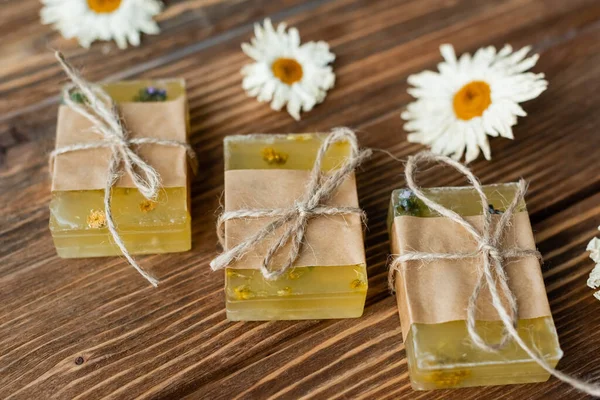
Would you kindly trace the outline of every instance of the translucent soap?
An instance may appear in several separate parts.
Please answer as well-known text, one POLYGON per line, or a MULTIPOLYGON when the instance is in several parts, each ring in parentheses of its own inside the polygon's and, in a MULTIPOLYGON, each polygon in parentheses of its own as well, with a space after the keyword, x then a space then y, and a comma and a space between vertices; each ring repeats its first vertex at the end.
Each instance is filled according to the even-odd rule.
MULTIPOLYGON (((332 265, 322 266, 316 265, 297 267, 288 270, 286 274, 274 281, 266 280, 258 269, 226 268, 225 287, 227 316, 229 320, 280 320, 354 318, 362 315, 367 291, 367 280, 366 265, 362 263, 358 265, 332 265)), ((323 139, 322 135, 303 134, 291 135, 230 136, 224 140, 225 170, 255 170, 257 174, 262 170, 286 169, 291 170, 311 170, 323 139)), ((340 166, 349 153, 349 146, 345 143, 335 143, 328 151, 323 162, 322 169, 328 171, 340 166)), ((276 264, 272 269, 280 268, 276 264)))
MULTIPOLYGON (((546 381, 550 375, 537 364, 513 341, 496 353, 488 352, 473 345, 467 330, 466 320, 456 320, 434 324, 412 323, 404 340, 411 384, 415 390, 421 390, 539 382, 546 381)), ((518 332, 521 337, 531 348, 536 349, 551 366, 555 366, 562 356, 554 323, 551 316, 528 319, 519 319, 518 324, 518 332)), ((463 216, 473 216, 483 213, 479 197, 471 187, 463 188, 433 188, 424 190, 427 197, 463 216)), ((395 217, 407 215, 421 218, 438 217, 437 213, 433 212, 413 195, 409 197, 406 189, 393 191, 389 217, 390 229, 395 217)), ((502 184, 498 185, 483 186, 490 203, 490 209, 493 214, 499 214, 509 205, 516 192, 516 184, 502 184)), ((476 324, 478 333, 489 343, 497 343, 500 339, 504 328, 500 321, 490 321, 478 320, 476 324)), ((397 243, 393 237, 392 242, 392 251, 397 254, 398 250, 397 243)), ((435 262, 430 262, 420 268, 436 268, 435 262)), ((516 211, 525 211, 526 207, 523 202, 516 211)), ((398 297, 399 306, 404 299, 398 297)))
MULTIPOLYGON (((183 186, 161 188, 155 201, 147 200, 136 188, 116 187, 112 190, 112 214, 120 236, 131 254, 149 254, 186 251, 191 248, 191 229, 189 184, 183 186)), ((53 190, 51 194, 50 209, 50 229, 58 255, 63 258, 109 256, 121 254, 106 226, 106 217, 103 204, 104 190, 53 190)), ((106 84, 102 86, 116 103, 135 102, 153 102, 168 101, 185 95, 185 86, 182 80, 165 80, 163 81, 137 81, 106 84)), ((189 125, 186 111, 180 115, 169 116, 174 120, 189 125)), ((75 95, 71 98, 76 101, 83 101, 75 95)))

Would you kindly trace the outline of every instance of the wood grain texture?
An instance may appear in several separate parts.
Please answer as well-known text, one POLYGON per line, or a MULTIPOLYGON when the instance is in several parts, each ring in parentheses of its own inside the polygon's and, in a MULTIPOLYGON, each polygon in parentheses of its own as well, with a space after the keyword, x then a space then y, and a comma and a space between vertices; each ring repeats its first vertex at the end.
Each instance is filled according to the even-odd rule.
MULTIPOLYGON (((344 125, 358 129, 362 145, 385 149, 402 159, 422 148, 407 142, 399 115, 408 102, 406 76, 439 63, 438 44, 452 42, 460 53, 485 45, 510 43, 516 48, 530 43, 542 57, 534 70, 545 72, 551 86, 541 97, 524 105, 529 114, 515 129, 516 140, 492 139, 493 162, 479 160, 471 166, 484 183, 513 181, 522 176, 531 182, 527 200, 538 245, 546 261, 543 267, 549 299, 565 355, 558 367, 583 378, 600 380, 596 354, 600 348, 600 305, 585 284, 592 263, 584 249, 600 224, 600 177, 598 170, 600 111, 600 3, 593 0, 513 0, 491 1, 428 0, 380 1, 340 0, 284 1, 212 0, 170 1, 159 19, 162 35, 143 38, 143 46, 119 52, 113 44, 96 43, 87 51, 38 23, 38 0, 18 0, 0 2, 0 188, 0 398, 116 398, 297 399, 453 399, 579 399, 583 396, 555 379, 539 384, 414 393, 410 388, 395 301, 386 290, 386 263, 389 245, 385 221, 390 191, 404 184, 401 164, 378 152, 357 174, 360 199, 369 216, 367 246, 369 289, 364 317, 353 320, 253 323, 230 323, 225 320, 222 273, 211 273, 207 263, 218 251, 213 227, 223 185, 222 140, 225 135, 258 132, 309 132, 344 125), (47 48, 60 48, 91 80, 181 76, 188 81, 193 144, 198 153, 202 170, 193 184, 193 248, 190 253, 141 257, 143 265, 162 281, 157 290, 152 288, 121 258, 61 260, 56 256, 47 226, 49 193, 47 154, 53 147, 59 87, 65 81, 47 48), (336 56, 337 83, 325 102, 296 123, 288 116, 244 96, 239 70, 248 60, 238 46, 252 35, 252 23, 266 16, 298 26, 304 40, 327 40, 336 56)), ((460 176, 438 168, 422 178, 423 185, 462 184, 460 176)))

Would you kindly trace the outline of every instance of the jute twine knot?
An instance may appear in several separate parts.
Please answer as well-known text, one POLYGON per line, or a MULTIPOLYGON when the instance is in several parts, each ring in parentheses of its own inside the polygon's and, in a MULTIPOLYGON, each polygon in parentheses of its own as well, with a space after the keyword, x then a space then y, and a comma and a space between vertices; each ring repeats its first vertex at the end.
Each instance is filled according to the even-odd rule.
POLYGON ((479 279, 468 301, 467 314, 467 326, 469 335, 475 345, 485 351, 496 352, 506 346, 512 338, 531 358, 550 374, 580 390, 594 396, 600 397, 600 387, 585 381, 581 381, 551 367, 537 351, 529 347, 517 332, 518 312, 517 301, 508 284, 508 278, 504 266, 505 260, 513 258, 534 257, 541 259, 540 253, 536 250, 513 248, 506 250, 501 249, 503 236, 518 206, 523 200, 527 187, 523 178, 519 181, 517 191, 510 204, 495 224, 488 206, 489 202, 478 179, 467 167, 452 159, 429 152, 422 152, 408 158, 405 169, 406 181, 410 190, 430 209, 462 226, 473 237, 479 248, 473 253, 443 253, 407 252, 395 257, 389 268, 388 282, 390 289, 394 290, 395 271, 400 271, 405 262, 417 260, 427 262, 438 260, 462 260, 472 258, 480 258, 482 262, 479 279), (449 165, 466 176, 481 200, 483 215, 483 229, 479 231, 462 216, 427 197, 415 181, 415 176, 419 163, 437 162, 449 165), (498 343, 489 344, 478 334, 475 323, 476 319, 477 301, 482 290, 486 285, 489 289, 492 303, 504 326, 503 335, 498 343), (507 301, 508 309, 504 306, 502 296, 507 301))
POLYGON ((92 122, 91 131, 96 133, 103 139, 99 141, 72 145, 55 149, 50 155, 50 172, 57 156, 71 152, 103 148, 109 148, 111 152, 106 183, 104 190, 104 204, 107 227, 119 249, 133 267, 156 288, 159 281, 141 268, 130 254, 117 231, 111 208, 112 189, 116 184, 121 176, 123 168, 131 178, 135 186, 146 199, 153 200, 157 197, 161 184, 160 176, 156 170, 139 156, 134 149, 133 145, 152 144, 166 146, 179 147, 185 149, 192 168, 195 172, 197 167, 195 153, 189 144, 181 141, 152 138, 130 138, 119 114, 117 106, 109 95, 100 87, 84 80, 66 60, 60 52, 55 52, 56 57, 71 82, 63 88, 62 97, 66 105, 76 112, 92 122), (84 102, 77 102, 72 100, 71 95, 75 89, 84 96, 84 102))
POLYGON ((357 214, 361 216, 362 220, 366 222, 366 214, 359 208, 330 206, 325 204, 327 200, 331 199, 339 187, 352 172, 367 158, 371 155, 371 150, 360 150, 355 133, 347 128, 335 128, 326 138, 319 149, 303 196, 288 208, 268 209, 244 209, 224 212, 220 216, 217 223, 217 231, 220 243, 225 249, 225 222, 236 219, 261 218, 271 217, 275 219, 264 227, 248 238, 234 247, 226 251, 210 262, 210 267, 215 270, 223 269, 241 258, 257 245, 281 227, 287 226, 281 235, 267 251, 262 261, 260 270, 265 279, 274 280, 278 278, 291 268, 299 256, 302 247, 307 225, 310 219, 321 216, 332 215, 357 214), (340 142, 347 142, 350 146, 350 154, 341 166, 329 173, 323 173, 322 168, 323 160, 329 148, 334 144, 340 142), (279 269, 271 269, 271 264, 275 255, 289 242, 291 245, 286 260, 279 269))

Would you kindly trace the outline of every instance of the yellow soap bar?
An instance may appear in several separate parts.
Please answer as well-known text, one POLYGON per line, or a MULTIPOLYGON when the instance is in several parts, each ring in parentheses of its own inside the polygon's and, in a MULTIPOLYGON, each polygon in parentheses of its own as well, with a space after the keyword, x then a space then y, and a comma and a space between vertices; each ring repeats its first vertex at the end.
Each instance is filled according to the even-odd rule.
MULTIPOLYGON (((226 268, 225 291, 227 316, 229 320, 289 320, 312 319, 351 318, 362 316, 368 286, 366 264, 352 265, 305 266, 292 268, 285 275, 274 281, 267 281, 258 269, 226 268)), ((225 138, 224 145, 226 170, 254 169, 259 170, 272 169, 311 170, 323 139, 323 135, 301 134, 290 135, 232 136, 225 138)), ((350 149, 347 143, 335 143, 326 154, 322 166, 322 170, 330 170, 340 166, 349 154, 350 149)))
MULTIPOLYGON (((421 390, 538 382, 546 381, 550 375, 536 363, 513 341, 496 353, 488 352, 479 348, 473 344, 468 333, 466 319, 435 324, 412 323, 404 340, 412 389, 421 390)), ((518 324, 518 333, 529 347, 537 350, 551 366, 555 366, 563 355, 552 316, 531 319, 519 319, 518 324)), ((436 188, 423 190, 428 198, 464 216, 478 215, 482 213, 482 206, 479 197, 473 188, 436 188)), ((404 215, 426 218, 438 216, 406 189, 393 191, 388 223, 391 227, 394 217, 404 215)), ((490 204, 490 210, 495 214, 503 212, 514 197, 516 190, 516 184, 502 184, 483 187, 490 204)), ((476 320, 477 331, 488 343, 498 343, 503 332, 503 322, 476 320)), ((516 211, 526 211, 525 203, 521 203, 516 211)), ((436 268, 433 264, 423 268, 436 268)))
MULTIPOLYGON (((116 187, 112 189, 111 199, 113 218, 121 238, 130 254, 148 254, 185 251, 191 248, 190 194, 188 185, 181 187, 165 187, 160 189, 158 196, 155 200, 148 200, 135 188, 116 187)), ((58 255, 63 258, 109 256, 121 254, 106 226, 106 217, 104 207, 104 190, 52 190, 50 205, 50 229, 58 255)), ((182 96, 186 91, 182 80, 168 80, 166 81, 138 81, 107 84, 102 86, 115 102, 163 101, 182 96)), ((180 115, 173 118, 181 118, 187 126, 188 115, 180 115)), ((82 101, 75 94, 71 100, 82 101)))

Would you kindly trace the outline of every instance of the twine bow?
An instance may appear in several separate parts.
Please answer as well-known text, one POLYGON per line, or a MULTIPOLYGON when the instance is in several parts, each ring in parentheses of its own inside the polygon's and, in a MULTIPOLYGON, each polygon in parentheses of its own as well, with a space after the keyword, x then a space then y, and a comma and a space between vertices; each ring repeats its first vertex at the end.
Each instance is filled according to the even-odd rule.
POLYGON ((481 184, 469 169, 460 163, 446 157, 427 152, 423 152, 409 158, 405 170, 407 185, 417 198, 424 202, 426 206, 462 226, 473 238, 478 245, 478 249, 474 252, 468 253, 439 253, 407 252, 395 258, 389 270, 389 283, 393 290, 394 271, 398 270, 404 262, 415 260, 431 261, 438 260, 456 260, 479 257, 483 260, 482 272, 474 289, 469 299, 467 313, 467 325, 469 333, 475 344, 479 347, 488 351, 496 351, 506 345, 510 337, 505 329, 499 343, 491 345, 485 342, 477 332, 475 327, 476 309, 476 304, 482 289, 487 285, 490 291, 494 307, 500 313, 505 313, 515 328, 518 320, 518 308, 516 299, 508 285, 508 279, 503 264, 506 259, 532 256, 541 258, 540 252, 533 250, 513 248, 508 250, 502 250, 501 242, 505 231, 517 207, 523 199, 526 189, 526 184, 524 180, 519 181, 517 191, 512 201, 494 227, 487 197, 483 191, 481 184), (422 191, 415 182, 415 175, 418 164, 422 162, 434 162, 436 161, 450 165, 466 176, 480 198, 483 212, 483 227, 481 233, 464 218, 455 212, 428 198, 422 191), (504 295, 509 305, 508 313, 503 307, 500 292, 504 295))
POLYGON ((213 260, 210 265, 213 270, 222 269, 241 258, 255 246, 283 226, 288 226, 276 242, 268 249, 261 265, 261 273, 267 280, 275 280, 292 267, 300 253, 307 225, 311 218, 328 215, 359 214, 364 222, 367 215, 359 208, 330 206, 323 204, 333 196, 338 188, 344 181, 357 167, 363 161, 371 155, 371 151, 359 149, 355 133, 347 128, 335 128, 326 138, 319 149, 316 158, 304 195, 288 208, 266 209, 245 209, 225 212, 220 215, 217 225, 217 231, 221 245, 225 248, 225 222, 236 219, 259 218, 271 217, 275 219, 253 235, 231 249, 226 251, 213 260), (325 174, 321 169, 324 157, 331 145, 340 142, 349 142, 351 153, 340 167, 331 173, 325 174), (270 268, 274 255, 282 249, 288 243, 292 243, 285 262, 281 268, 274 270, 270 268))
POLYGON ((388 280, 391 289, 393 290, 395 272, 400 270, 403 263, 414 260, 428 261, 443 260, 458 260, 472 258, 482 258, 481 275, 469 299, 467 313, 467 326, 470 337, 479 348, 492 352, 496 352, 507 344, 510 339, 514 340, 534 361, 550 374, 578 389, 594 396, 600 397, 600 386, 574 378, 553 368, 545 360, 537 351, 529 347, 519 335, 517 329, 518 315, 517 300, 508 285, 508 279, 504 266, 506 260, 511 258, 534 257, 541 259, 540 253, 535 250, 514 248, 507 250, 502 250, 503 235, 524 195, 527 188, 525 181, 520 179, 516 193, 511 203, 494 226, 488 200, 478 179, 467 167, 447 157, 434 154, 430 152, 422 152, 408 158, 405 170, 407 184, 417 198, 424 202, 429 208, 459 224, 471 235, 478 245, 478 249, 471 253, 442 253, 408 252, 396 257, 390 265, 388 280), (449 165, 465 175, 480 197, 483 213, 483 227, 480 232, 464 218, 455 212, 428 198, 415 182, 416 167, 423 162, 439 162, 449 165), (481 291, 486 285, 489 289, 493 305, 505 327, 501 340, 496 344, 489 344, 477 333, 475 323, 477 300, 481 291), (507 299, 509 307, 508 311, 503 305, 501 294, 507 299))
POLYGON ((129 138, 128 133, 121 120, 117 107, 111 98, 101 87, 91 84, 82 78, 66 60, 60 52, 56 52, 55 56, 72 83, 63 89, 63 99, 66 105, 93 123, 91 130, 99 135, 103 139, 98 141, 72 145, 55 149, 50 155, 51 166, 57 156, 71 152, 102 148, 109 148, 111 152, 106 183, 104 190, 104 204, 107 227, 119 249, 133 267, 156 288, 159 281, 142 269, 128 251, 118 232, 112 215, 111 204, 112 189, 116 184, 121 176, 121 164, 132 180, 135 186, 146 199, 151 200, 155 199, 161 186, 160 176, 156 170, 139 156, 132 147, 133 145, 154 144, 165 146, 179 147, 185 149, 193 170, 196 170, 196 158, 193 150, 188 143, 172 140, 166 140, 154 138, 129 138), (71 99, 71 93, 76 89, 86 98, 81 104, 71 99))

